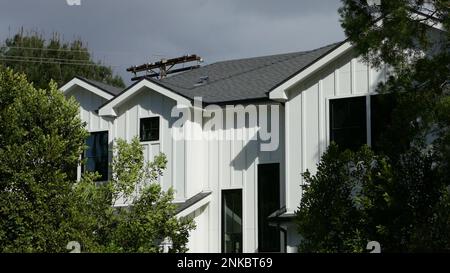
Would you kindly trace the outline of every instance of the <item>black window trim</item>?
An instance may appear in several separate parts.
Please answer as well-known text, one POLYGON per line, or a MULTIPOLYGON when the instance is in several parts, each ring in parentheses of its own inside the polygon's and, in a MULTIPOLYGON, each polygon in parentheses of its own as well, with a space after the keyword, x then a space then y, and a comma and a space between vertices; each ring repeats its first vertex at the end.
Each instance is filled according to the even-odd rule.
MULTIPOLYGON (((108 148, 107 149, 108 153, 107 158, 108 156, 108 165, 106 175, 106 180, 103 180, 101 179, 96 182, 104 182, 109 180, 110 172, 109 166, 110 162, 110 154, 109 156, 110 151, 109 147, 110 143, 110 137, 109 130, 99 130, 101 129, 97 130, 88 131, 89 135, 94 134, 102 133, 106 133, 107 135, 107 140, 108 138, 107 144, 108 148)), ((85 171, 86 172, 84 165, 84 163, 83 162, 80 166, 81 169, 80 172, 81 177, 85 171)), ((82 158, 83 160, 88 158, 86 154, 87 150, 82 153, 82 158)))
MULTIPOLYGON (((278 171, 278 204, 279 202, 277 209, 278 209, 283 206, 281 202, 282 198, 281 193, 282 195, 281 176, 281 163, 278 161, 264 161, 266 162, 261 162, 257 164, 257 178, 256 182, 257 184, 256 188, 257 199, 257 204, 256 208, 257 212, 257 224, 256 224, 258 232, 257 236, 258 238, 258 252, 261 253, 270 253, 266 251, 262 251, 259 249, 260 245, 260 240, 259 242, 260 236, 259 231, 260 225, 259 212, 260 214, 259 208, 260 210, 259 189, 259 168, 262 167, 270 165, 277 165, 278 171)), ((281 239, 279 243, 280 243, 279 250, 276 252, 282 252, 281 248, 282 244, 281 239)), ((278 231, 281 232, 281 229, 278 231)))
POLYGON ((220 222, 220 242, 219 244, 221 253, 225 253, 225 244, 224 246, 225 238, 225 227, 223 211, 224 207, 224 203, 225 195, 228 193, 234 192, 238 192, 240 193, 241 201, 241 218, 242 222, 241 227, 241 253, 244 253, 244 245, 243 247, 244 239, 244 219, 243 221, 244 215, 244 192, 243 188, 225 188, 220 190, 220 216, 219 214, 220 222))
POLYGON ((366 142, 369 147, 371 147, 371 108, 370 104, 371 100, 371 97, 375 95, 379 95, 378 93, 371 92, 364 94, 357 94, 341 95, 329 97, 326 98, 326 106, 325 113, 326 123, 325 121, 326 129, 326 142, 328 147, 331 143, 331 121, 330 117, 331 113, 331 108, 330 110, 332 100, 343 99, 348 99, 360 97, 365 97, 366 101, 365 100, 366 108, 366 142))
POLYGON ((162 127, 161 120, 161 116, 157 115, 150 115, 152 116, 147 116, 139 117, 139 124, 138 128, 139 132, 139 139, 141 143, 157 143, 161 141, 161 125, 162 127), (158 139, 156 140, 142 140, 141 135, 141 124, 143 119, 149 119, 152 118, 158 118, 158 139))
POLYGON ((330 101, 337 99, 341 99, 361 97, 366 97, 366 142, 369 147, 372 147, 373 143, 372 136, 372 110, 373 112, 372 105, 372 97, 376 96, 385 95, 375 92, 368 92, 370 93, 360 94, 340 95, 326 98, 325 113, 324 112, 326 118, 325 125, 326 143, 328 147, 331 142, 331 138, 330 123, 331 123, 330 116, 330 101))

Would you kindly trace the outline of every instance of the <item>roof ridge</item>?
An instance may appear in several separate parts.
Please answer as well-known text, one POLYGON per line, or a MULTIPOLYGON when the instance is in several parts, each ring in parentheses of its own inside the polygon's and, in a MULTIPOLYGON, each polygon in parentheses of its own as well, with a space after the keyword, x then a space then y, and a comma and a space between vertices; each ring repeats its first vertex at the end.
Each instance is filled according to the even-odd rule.
POLYGON ((324 48, 328 47, 342 43, 342 41, 338 42, 336 42, 323 46, 314 49, 299 51, 295 51, 284 53, 279 53, 268 55, 257 56, 253 57, 249 57, 238 59, 233 59, 220 61, 210 64, 211 65, 220 63, 231 62, 235 61, 248 60, 262 58, 272 57, 286 55, 300 54, 301 53, 305 54, 320 50, 324 48))
POLYGON ((105 86, 118 91, 121 91, 116 93, 118 93, 122 92, 125 88, 118 87, 101 81, 95 80, 80 76, 79 77, 78 75, 74 77, 77 78, 86 82, 108 93, 114 96, 118 95, 116 94, 110 90, 108 90, 104 88, 105 86), (101 86, 102 85, 104 86, 101 86))
MULTIPOLYGON (((272 57, 284 55, 290 55, 299 54, 294 57, 290 58, 286 58, 277 61, 273 61, 269 64, 265 63, 252 69, 250 69, 223 77, 217 79, 212 81, 209 81, 208 84, 210 86, 221 81, 252 72, 268 67, 273 65, 278 64, 294 59, 301 57, 309 53, 311 53, 330 47, 338 45, 343 42, 337 42, 311 50, 295 52, 279 54, 275 54, 271 55, 256 57, 240 59, 230 60, 218 62, 208 65, 209 66, 222 63, 237 61, 254 59, 261 58, 272 57)), ((198 86, 193 86, 188 88, 171 83, 166 81, 161 81, 165 84, 168 84, 173 86, 187 90, 193 90, 197 88, 200 88, 204 85, 198 86)), ((180 76, 185 73, 182 73, 175 76, 180 76)))

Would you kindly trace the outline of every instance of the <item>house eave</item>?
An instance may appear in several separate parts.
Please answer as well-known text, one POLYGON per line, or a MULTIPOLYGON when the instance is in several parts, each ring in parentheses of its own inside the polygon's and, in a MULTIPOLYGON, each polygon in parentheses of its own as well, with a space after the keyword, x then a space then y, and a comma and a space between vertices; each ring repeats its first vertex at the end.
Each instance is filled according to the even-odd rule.
POLYGON ((191 100, 172 91, 154 82, 144 78, 135 84, 131 86, 120 94, 109 101, 98 109, 99 116, 117 117, 117 107, 121 105, 133 97, 138 93, 144 88, 148 88, 151 90, 161 94, 176 101, 180 107, 185 106, 189 107, 193 105, 191 100))
POLYGON ((75 77, 70 81, 59 88, 64 94, 68 94, 73 88, 77 86, 89 91, 107 100, 111 100, 115 97, 111 94, 101 89, 96 86, 86 82, 81 79, 77 77, 75 77))
POLYGON ((304 69, 294 75, 276 87, 272 89, 269 93, 269 98, 276 101, 281 102, 286 102, 289 98, 287 92, 291 87, 297 84, 322 68, 329 63, 335 60, 351 50, 353 46, 349 41, 345 41, 340 45, 311 64, 304 69))

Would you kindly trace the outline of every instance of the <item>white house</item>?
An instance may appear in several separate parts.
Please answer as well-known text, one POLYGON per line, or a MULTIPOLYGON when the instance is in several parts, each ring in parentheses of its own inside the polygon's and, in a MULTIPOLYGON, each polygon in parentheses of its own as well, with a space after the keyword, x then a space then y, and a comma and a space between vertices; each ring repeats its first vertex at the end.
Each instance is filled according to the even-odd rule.
POLYGON ((122 138, 129 140, 136 135, 140 137, 147 160, 162 151, 168 158, 168 166, 160 182, 164 189, 175 188, 179 216, 189 216, 195 219, 198 228, 192 232, 188 247, 191 252, 295 252, 300 241, 293 219, 294 213, 301 200, 302 173, 308 169, 314 172, 321 155, 332 140, 349 147, 364 143, 373 144, 380 128, 375 117, 382 114, 376 103, 375 86, 387 77, 387 69, 377 71, 361 61, 348 41, 344 41, 310 51, 219 62, 159 80, 143 79, 123 90, 83 78, 75 78, 60 88, 68 96, 74 96, 80 104, 80 114, 91 134, 87 144, 92 148, 87 152, 88 163, 85 168, 99 171, 106 181, 109 175, 108 163, 111 159, 111 148, 115 139, 122 138), (180 125, 181 116, 185 122, 180 125), (235 106, 233 113, 230 106, 235 106))

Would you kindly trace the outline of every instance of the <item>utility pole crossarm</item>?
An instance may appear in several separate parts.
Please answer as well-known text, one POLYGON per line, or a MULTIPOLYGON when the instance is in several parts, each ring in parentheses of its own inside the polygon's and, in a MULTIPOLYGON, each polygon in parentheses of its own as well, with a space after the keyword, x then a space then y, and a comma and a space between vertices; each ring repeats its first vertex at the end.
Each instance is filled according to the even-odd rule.
POLYGON ((149 63, 137 66, 130 67, 125 70, 131 72, 135 75, 131 80, 138 80, 144 77, 159 77, 160 79, 165 77, 169 74, 171 74, 189 70, 196 69, 200 67, 198 64, 193 66, 186 67, 175 69, 171 69, 178 64, 197 61, 199 63, 203 61, 201 57, 194 54, 192 55, 187 55, 175 58, 169 59, 162 59, 159 61, 153 63, 149 63), (137 72, 144 72, 148 72, 150 71, 154 73, 143 76, 136 76, 137 72), (154 72, 155 68, 159 70, 159 72, 154 72))

